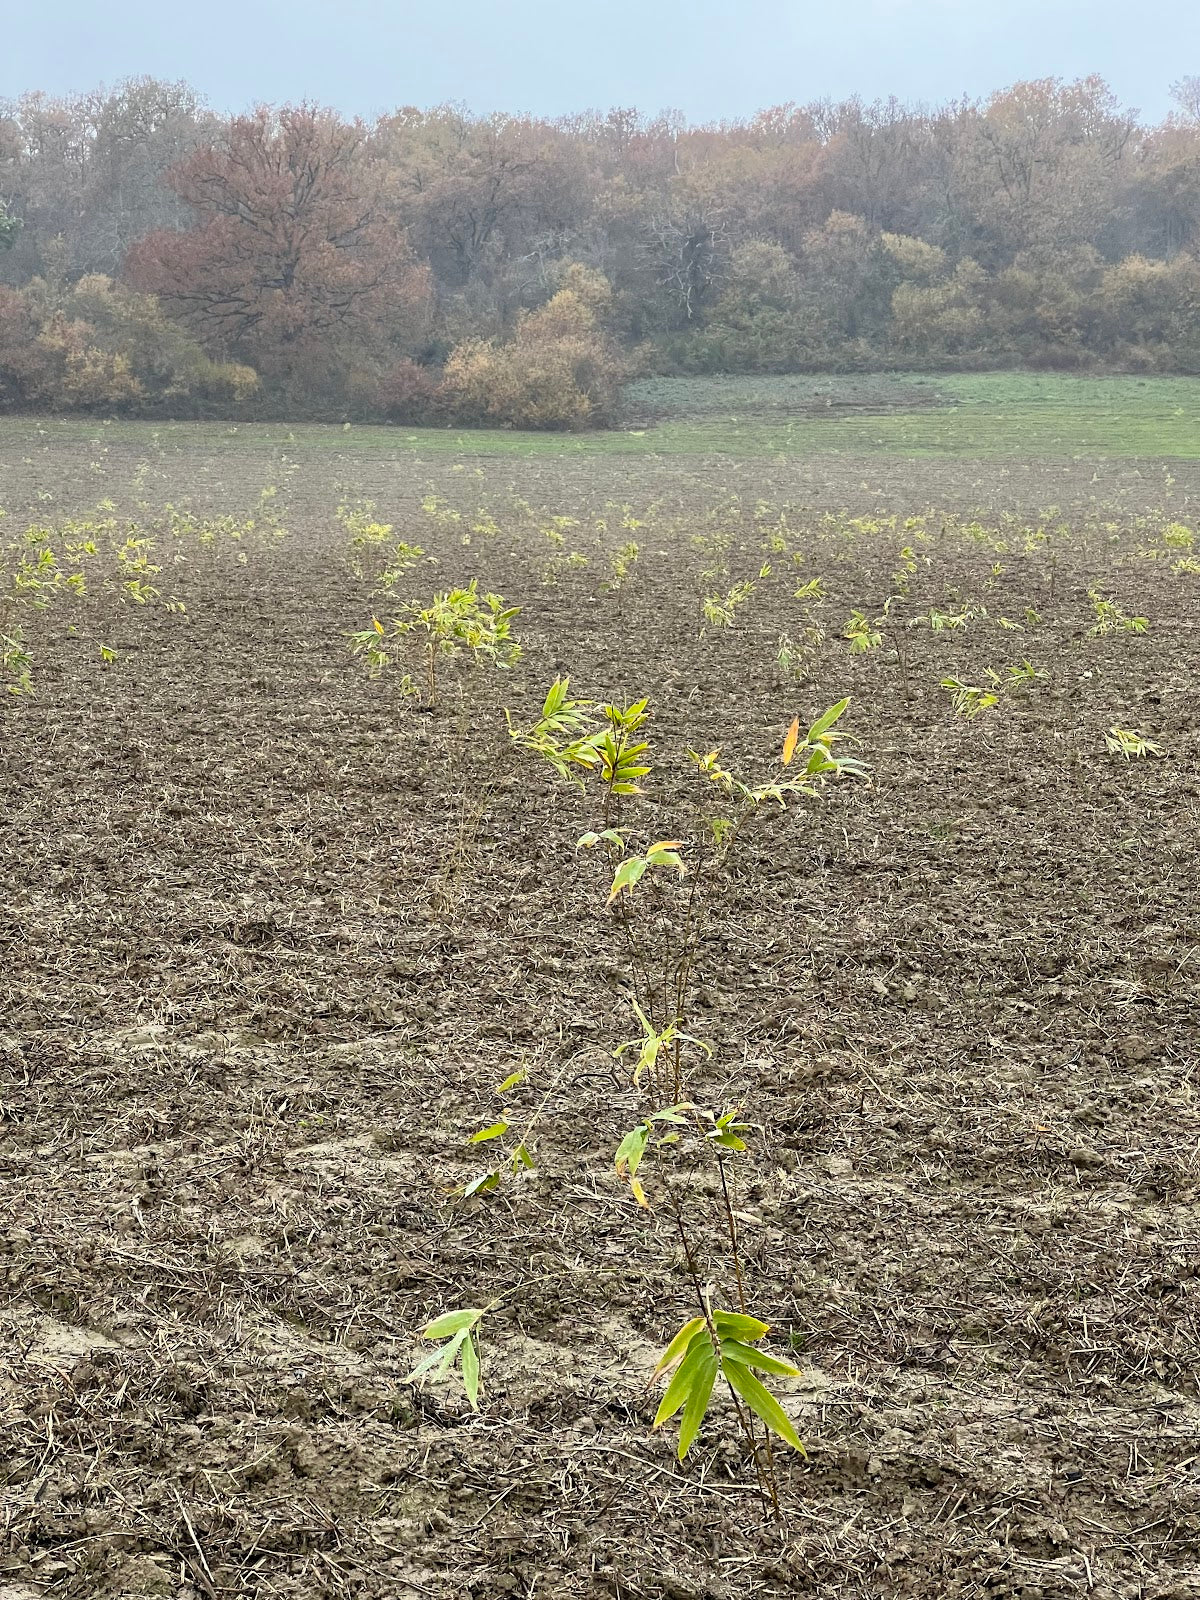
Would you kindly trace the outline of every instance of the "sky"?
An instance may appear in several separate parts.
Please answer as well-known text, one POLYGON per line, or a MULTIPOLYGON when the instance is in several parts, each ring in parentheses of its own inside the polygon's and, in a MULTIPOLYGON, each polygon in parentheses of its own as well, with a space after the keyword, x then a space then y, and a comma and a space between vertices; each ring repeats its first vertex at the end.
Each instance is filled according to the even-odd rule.
POLYGON ((62 95, 140 75, 187 80, 218 110, 243 110, 256 103, 308 99, 366 118, 398 106, 462 102, 473 110, 558 114, 623 105, 651 113, 672 108, 694 121, 744 117, 765 106, 853 94, 935 103, 962 96, 981 96, 1022 78, 1103 75, 1123 103, 1155 121, 1169 110, 1169 85, 1183 75, 1200 74, 1200 0, 929 0, 574 0, 457 0, 453 5, 403 0, 208 0, 193 4, 156 0, 60 0, 40 7, 4 0, 0 97, 36 88, 62 95))

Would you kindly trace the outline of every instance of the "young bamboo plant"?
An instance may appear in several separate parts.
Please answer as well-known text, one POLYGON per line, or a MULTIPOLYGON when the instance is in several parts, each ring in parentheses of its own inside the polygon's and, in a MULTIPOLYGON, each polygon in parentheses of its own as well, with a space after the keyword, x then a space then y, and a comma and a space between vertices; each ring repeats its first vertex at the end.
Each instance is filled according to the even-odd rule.
POLYGON ((336 516, 348 537, 348 558, 351 569, 356 577, 369 580, 376 591, 392 594, 409 570, 427 557, 422 547, 395 535, 394 525, 377 520, 375 503, 367 498, 338 505, 336 516))
POLYGON ((1148 756, 1160 757, 1165 754, 1163 747, 1150 739, 1140 730, 1123 729, 1115 725, 1107 730, 1105 737, 1108 753, 1122 756, 1126 760, 1148 756))
POLYGON ((1117 602, 1112 601, 1094 589, 1089 589, 1088 596, 1093 608, 1095 622, 1089 631, 1092 636, 1099 636, 1118 630, 1136 634, 1148 633, 1149 625, 1147 617, 1127 615, 1117 602))
MULTIPOLYGON (((575 550, 567 551, 567 532, 579 526, 576 519, 565 516, 555 516, 540 526, 540 532, 547 542, 550 552, 543 565, 541 575, 543 584, 549 586, 558 584, 564 571, 585 567, 589 564, 586 556, 575 550)), ((632 546, 634 556, 636 559, 636 546, 632 546)))
POLYGON ((813 577, 794 591, 794 598, 802 602, 801 625, 797 634, 783 633, 778 637, 776 663, 782 678, 798 684, 806 681, 817 661, 821 647, 825 640, 825 630, 811 608, 811 604, 826 598, 825 584, 820 577, 813 577))
MULTIPOLYGON (((711 629, 727 632, 734 628, 738 613, 744 609, 752 598, 757 586, 754 580, 747 579, 734 584, 728 591, 704 595, 701 600, 701 610, 703 621, 700 631, 701 637, 711 629)), ((763 570, 769 572, 769 566, 763 570)))
MULTIPOLYGON (((179 600, 164 597, 155 581, 161 574, 153 540, 139 524, 119 519, 106 501, 91 518, 68 519, 54 525, 32 525, 0 548, 0 674, 7 678, 9 693, 32 693, 34 659, 26 641, 24 620, 34 613, 50 611, 65 601, 80 602, 93 593, 107 594, 121 603, 144 605, 158 603, 175 612, 184 609, 179 600)), ((116 651, 97 639, 99 658, 107 665, 116 659, 116 651)), ((78 626, 72 622, 64 627, 65 633, 77 634, 78 626)))
MULTIPOLYGON (((657 1426, 682 1413, 677 1455, 686 1457, 710 1409, 718 1378, 729 1393, 764 1500, 780 1513, 771 1437, 802 1450, 796 1429, 762 1377, 796 1375, 792 1365, 760 1348, 769 1326, 748 1310, 730 1162, 746 1149, 747 1128, 734 1108, 712 1113, 683 1098, 685 1049, 708 1055, 711 1048, 686 1030, 689 979, 700 949, 703 927, 739 834, 758 810, 816 790, 830 777, 865 769, 834 751, 847 700, 830 707, 803 734, 797 717, 786 732, 777 775, 754 787, 722 767, 718 751, 687 753, 699 777, 722 796, 725 814, 678 831, 689 839, 662 838, 636 848, 626 816, 650 772, 647 699, 627 705, 571 697, 568 679, 555 679, 532 728, 508 724, 512 739, 595 801, 596 825, 579 839, 577 849, 605 851, 609 858, 606 900, 626 943, 639 1035, 616 1046, 615 1058, 633 1057, 632 1080, 649 1099, 645 1113, 620 1142, 613 1165, 640 1207, 651 1208, 640 1172, 648 1152, 671 1156, 671 1174, 682 1175, 703 1160, 716 1160, 720 1195, 716 1236, 731 1269, 734 1309, 717 1308, 697 1266, 700 1236, 713 1236, 712 1219, 688 1222, 686 1196, 667 1173, 663 1178, 700 1314, 685 1322, 663 1353, 654 1376, 671 1375, 655 1421, 657 1426), (687 884, 682 900, 669 896, 658 919, 649 914, 644 892, 650 884, 687 884)), ((478 1328, 485 1311, 471 1306, 437 1317, 423 1332, 440 1346, 416 1365, 409 1378, 445 1375, 459 1364, 469 1401, 476 1406, 480 1383, 478 1328)), ((533 1165, 530 1136, 545 1099, 515 1134, 506 1114, 470 1134, 469 1144, 505 1149, 505 1157, 462 1186, 463 1197, 482 1197, 533 1165)), ((517 1072, 497 1088, 505 1096, 522 1080, 517 1072)))
MULTIPOLYGON (((486 1146, 488 1153, 498 1148, 504 1151, 504 1159, 477 1173, 462 1185, 461 1192, 464 1199, 485 1195, 498 1188, 506 1176, 514 1176, 535 1170, 533 1134, 544 1110, 562 1078, 565 1066, 555 1075, 538 1102, 513 1134, 514 1119, 507 1114, 473 1132, 466 1142, 471 1146, 486 1146)), ((522 1066, 507 1076, 496 1088, 495 1093, 504 1099, 527 1082, 528 1070, 522 1066)))
MULTIPOLYGON (((635 540, 627 540, 611 554, 608 561, 608 574, 601 584, 601 590, 614 598, 617 616, 621 615, 625 594, 631 585, 640 556, 639 546, 635 540)), ((641 523, 633 522, 628 517, 623 525, 640 527, 641 523)))
POLYGON ((664 1184, 700 1314, 687 1321, 662 1352, 651 1381, 675 1368, 655 1418, 656 1428, 682 1411, 677 1453, 681 1461, 686 1457, 708 1412, 717 1378, 722 1378, 729 1389, 739 1427, 748 1445, 761 1494, 778 1516, 780 1508, 771 1434, 803 1453, 803 1446, 789 1417, 757 1373, 798 1376, 795 1366, 755 1347, 769 1331, 768 1324, 749 1314, 732 1180, 727 1165, 747 1149, 744 1135, 750 1131, 733 1107, 719 1116, 686 1102, 647 1114, 622 1140, 613 1159, 617 1176, 627 1183, 640 1208, 652 1209, 638 1172, 653 1140, 656 1152, 668 1151, 676 1171, 705 1152, 715 1158, 720 1186, 719 1212, 735 1289, 736 1311, 715 1310, 712 1287, 701 1285, 694 1228, 687 1223, 680 1190, 666 1177, 664 1184), (756 1434, 755 1418, 765 1430, 761 1442, 756 1434))
POLYGON ((751 816, 771 803, 782 809, 797 796, 814 794, 830 776, 865 775, 861 763, 835 753, 834 743, 844 737, 835 727, 850 703, 845 699, 829 709, 802 735, 796 718, 783 743, 778 776, 758 786, 748 784, 720 765, 719 750, 686 753, 700 776, 732 803, 727 815, 708 818, 702 830, 691 821, 681 832, 692 838, 661 837, 637 849, 624 815, 627 804, 641 794, 641 780, 650 773, 649 744, 642 735, 650 713, 645 698, 627 706, 571 698, 566 678, 556 680, 547 694, 539 720, 525 730, 508 723, 512 738, 586 793, 598 791, 597 825, 579 837, 577 849, 603 849, 612 863, 607 902, 615 917, 625 947, 633 995, 659 1039, 668 1038, 669 1049, 662 1053, 661 1086, 681 1096, 689 986, 714 898, 726 876, 731 850, 751 816), (691 879, 681 897, 657 902, 657 915, 644 913, 639 891, 646 882, 691 879))
POLYGON ((386 642, 396 640, 403 648, 415 644, 424 664, 423 685, 406 670, 400 682, 404 694, 418 697, 424 692, 426 704, 434 708, 438 702, 438 666, 465 654, 477 665, 486 662, 499 669, 511 668, 522 652, 512 632, 512 620, 522 608, 508 606, 501 596, 490 592, 480 597, 476 578, 465 587, 442 592, 425 601, 413 601, 399 608, 387 626, 374 617, 370 628, 351 635, 351 650, 365 655, 373 675, 382 671, 394 660, 386 642))
POLYGON ((441 1314, 425 1325, 422 1331, 422 1338, 438 1342, 438 1348, 417 1363, 407 1375, 405 1382, 435 1381, 459 1366, 464 1389, 472 1409, 477 1411, 481 1382, 481 1366, 478 1325, 491 1307, 478 1308, 463 1308, 441 1314))
POLYGON ((1017 664, 1008 664, 1001 673, 991 668, 986 669, 990 687, 969 684, 953 676, 947 676, 941 680, 940 687, 951 695, 953 708, 956 714, 970 721, 1001 704, 1002 700, 1024 697, 1034 685, 1048 679, 1049 673, 1044 669, 1035 667, 1027 658, 1017 664))

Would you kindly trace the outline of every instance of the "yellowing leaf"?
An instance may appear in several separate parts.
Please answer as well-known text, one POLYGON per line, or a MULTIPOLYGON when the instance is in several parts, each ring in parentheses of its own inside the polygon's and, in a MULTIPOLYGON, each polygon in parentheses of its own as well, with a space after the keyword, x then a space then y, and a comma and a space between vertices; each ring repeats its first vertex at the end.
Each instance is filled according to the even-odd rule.
POLYGON ((791 762, 795 753, 799 737, 799 718, 795 717, 785 737, 782 754, 782 763, 786 768, 791 762))
POLYGON ((651 1209, 640 1180, 635 1177, 630 1179, 630 1188, 639 1206, 647 1210, 651 1209))
POLYGON ((610 905, 624 889, 632 896, 634 888, 645 872, 649 863, 647 859, 642 857, 634 857, 622 862, 615 873, 608 899, 610 905))
POLYGON ((705 1319, 701 1317, 694 1317, 684 1324, 671 1341, 657 1363, 653 1376, 657 1377, 678 1361, 688 1349, 697 1332, 705 1327, 705 1319))
POLYGON ((383 626, 378 619, 373 617, 372 622, 374 628, 377 633, 382 636, 385 631, 383 626))
POLYGON ((483 1312, 475 1308, 466 1308, 461 1310, 446 1313, 430 1321, 422 1331, 422 1337, 435 1340, 447 1338, 472 1326, 482 1317, 483 1312))

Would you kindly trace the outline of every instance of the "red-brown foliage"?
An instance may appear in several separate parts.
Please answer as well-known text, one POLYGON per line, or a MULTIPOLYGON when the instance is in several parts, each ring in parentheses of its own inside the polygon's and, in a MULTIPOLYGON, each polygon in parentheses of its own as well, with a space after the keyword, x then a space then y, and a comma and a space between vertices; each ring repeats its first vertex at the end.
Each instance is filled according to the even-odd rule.
POLYGON ((212 349, 220 349, 275 379, 323 380, 329 368, 346 366, 348 353, 386 354, 389 346, 409 339, 425 314, 429 291, 428 276, 384 213, 378 169, 369 158, 361 128, 303 104, 234 119, 222 144, 198 148, 171 171, 171 186, 196 214, 198 224, 185 232, 156 231, 143 239, 129 253, 125 270, 132 283, 155 294, 212 349))

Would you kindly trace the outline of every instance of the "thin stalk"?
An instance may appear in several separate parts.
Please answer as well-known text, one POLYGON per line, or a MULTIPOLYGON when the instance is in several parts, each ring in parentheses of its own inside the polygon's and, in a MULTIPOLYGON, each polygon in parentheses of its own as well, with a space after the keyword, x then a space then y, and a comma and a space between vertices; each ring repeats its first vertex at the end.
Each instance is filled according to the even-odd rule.
MULTIPOLYGON (((683 1027, 685 1018, 690 975, 698 952, 699 934, 697 914, 701 888, 706 882, 708 859, 702 855, 694 875, 687 902, 680 944, 681 954, 675 969, 675 1018, 677 1026, 683 1027)), ((682 1041, 677 1038, 672 1049, 675 1099, 682 1097, 682 1041)))
POLYGON ((907 644, 903 640, 902 632, 897 631, 896 638, 897 658, 900 671, 903 697, 906 703, 911 703, 912 699, 911 687, 908 668, 908 659, 907 644))
MULTIPOLYGON (((635 996, 655 1026, 661 1026, 654 1009, 654 989, 647 958, 634 934, 633 920, 627 905, 619 899, 614 908, 615 915, 625 937, 634 981, 635 996), (642 993, 636 993, 640 973, 642 993)), ((602 812, 604 829, 620 825, 621 809, 621 797, 615 793, 615 783, 627 739, 626 732, 621 729, 615 758, 604 785, 604 795, 602 812)))
POLYGON ((743 1314, 748 1314, 741 1264, 736 1220, 727 1182, 724 1157, 718 1153, 717 1164, 721 1183, 727 1227, 729 1235, 738 1294, 739 1308, 743 1314))

